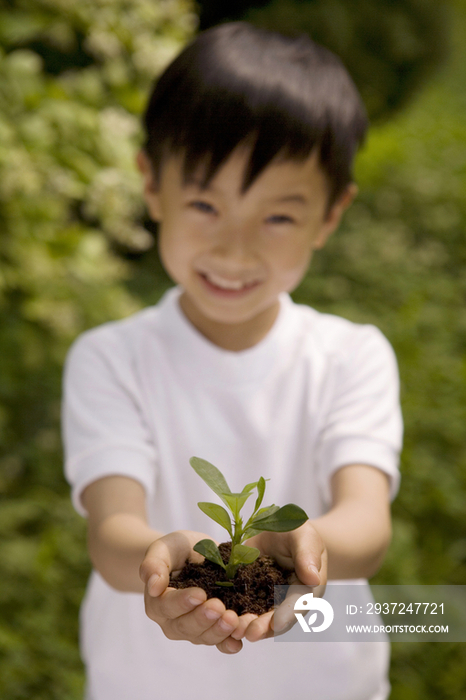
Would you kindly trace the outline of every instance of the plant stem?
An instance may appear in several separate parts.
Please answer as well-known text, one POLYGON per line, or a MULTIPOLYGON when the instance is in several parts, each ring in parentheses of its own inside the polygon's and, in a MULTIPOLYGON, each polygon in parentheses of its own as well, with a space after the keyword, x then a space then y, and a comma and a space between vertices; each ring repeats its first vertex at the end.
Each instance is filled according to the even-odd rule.
POLYGON ((230 563, 228 563, 226 567, 226 569, 225 573, 227 578, 229 579, 233 579, 236 573, 238 566, 230 563))
POLYGON ((231 550, 229 559, 228 563, 226 567, 226 575, 228 579, 233 579, 236 573, 238 566, 232 563, 233 554, 234 548, 237 544, 241 544, 243 540, 244 533, 242 527, 243 522, 241 517, 235 518, 234 523, 234 530, 232 540, 231 550))

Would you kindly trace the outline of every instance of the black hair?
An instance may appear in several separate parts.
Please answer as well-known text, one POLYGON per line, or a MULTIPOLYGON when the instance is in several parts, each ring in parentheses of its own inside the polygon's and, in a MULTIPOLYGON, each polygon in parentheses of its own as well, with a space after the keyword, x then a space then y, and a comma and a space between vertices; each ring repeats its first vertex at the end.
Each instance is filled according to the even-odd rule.
POLYGON ((164 159, 169 154, 184 156, 184 175, 187 180, 202 164, 205 187, 237 146, 244 144, 250 145, 250 159, 244 176, 243 191, 247 189, 264 168, 277 156, 298 160, 305 160, 316 146, 319 150, 321 165, 329 181, 329 206, 337 200, 352 179, 352 162, 356 151, 363 141, 368 124, 365 109, 355 86, 339 58, 304 35, 293 38, 258 28, 243 22, 222 24, 200 33, 167 68, 155 85, 144 116, 146 135, 145 149, 157 177, 164 159))

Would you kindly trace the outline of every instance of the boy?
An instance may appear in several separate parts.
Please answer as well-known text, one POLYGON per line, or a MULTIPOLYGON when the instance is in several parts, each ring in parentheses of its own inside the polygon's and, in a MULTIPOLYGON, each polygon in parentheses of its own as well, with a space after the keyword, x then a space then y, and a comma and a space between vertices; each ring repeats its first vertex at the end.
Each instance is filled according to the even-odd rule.
POLYGON ((304 276, 314 250, 322 248, 356 193, 351 177, 352 159, 366 131, 366 117, 358 95, 339 59, 306 38, 291 39, 234 22, 202 33, 169 67, 155 86, 145 117, 147 142, 138 157, 149 215, 160 224, 158 243, 162 262, 177 286, 166 294, 158 305, 121 322, 107 324, 84 335, 71 350, 66 369, 64 421, 66 468, 77 510, 89 518, 89 549, 94 568, 83 609, 83 653, 88 675, 87 700, 152 700, 156 698, 315 698, 326 700, 384 700, 389 694, 387 644, 273 644, 273 614, 239 617, 199 589, 167 589, 169 573, 182 567, 186 558, 201 560, 191 547, 203 537, 221 538, 221 529, 202 532, 207 520, 195 504, 210 498, 208 490, 187 463, 194 454, 219 466, 234 489, 265 475, 269 502, 300 504, 311 519, 293 533, 261 533, 250 542, 292 570, 305 585, 323 587, 329 579, 365 579, 377 571, 390 538, 389 499, 397 490, 401 425, 396 364, 390 347, 379 331, 295 305, 288 295, 304 276))

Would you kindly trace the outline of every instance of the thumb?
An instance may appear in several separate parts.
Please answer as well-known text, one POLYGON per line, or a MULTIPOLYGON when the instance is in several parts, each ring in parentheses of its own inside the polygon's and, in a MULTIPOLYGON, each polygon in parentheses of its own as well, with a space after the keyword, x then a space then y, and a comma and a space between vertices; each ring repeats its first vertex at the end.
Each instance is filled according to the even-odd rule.
POLYGON ((147 550, 139 569, 139 575, 146 587, 147 593, 152 597, 156 597, 162 594, 164 590, 168 587, 170 574, 172 567, 170 551, 165 542, 160 539, 152 543, 147 550))
POLYGON ((327 555, 325 546, 319 534, 311 524, 296 538, 293 556, 295 572, 299 580, 304 584, 308 586, 316 586, 326 582, 327 555))
MULTIPOLYGON (((161 595, 168 586, 170 573, 175 570, 181 570, 187 560, 192 554, 192 541, 196 542, 199 538, 197 533, 189 531, 179 530, 163 536, 153 542, 147 550, 139 571, 140 577, 146 586, 147 593, 154 598, 161 595)), ((196 555, 201 559, 200 555, 196 555)))

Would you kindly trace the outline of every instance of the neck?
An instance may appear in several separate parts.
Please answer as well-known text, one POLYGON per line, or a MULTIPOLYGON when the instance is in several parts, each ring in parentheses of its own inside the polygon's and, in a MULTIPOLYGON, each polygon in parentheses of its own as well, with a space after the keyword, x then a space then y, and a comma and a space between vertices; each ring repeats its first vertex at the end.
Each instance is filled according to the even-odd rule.
POLYGON ((183 292, 180 298, 180 306, 184 314, 199 332, 214 344, 223 349, 236 352, 248 349, 259 343, 267 334, 274 324, 281 306, 278 301, 249 320, 238 323, 222 323, 204 317, 183 292))

